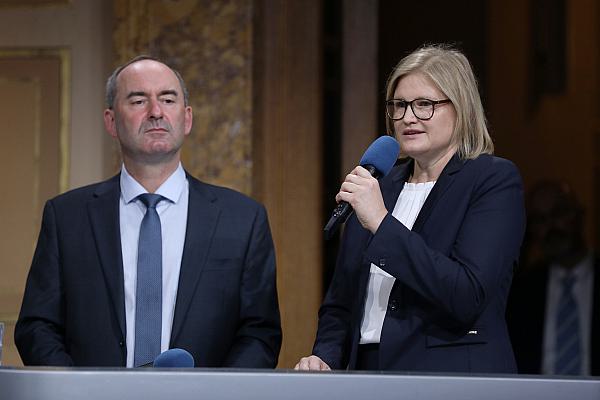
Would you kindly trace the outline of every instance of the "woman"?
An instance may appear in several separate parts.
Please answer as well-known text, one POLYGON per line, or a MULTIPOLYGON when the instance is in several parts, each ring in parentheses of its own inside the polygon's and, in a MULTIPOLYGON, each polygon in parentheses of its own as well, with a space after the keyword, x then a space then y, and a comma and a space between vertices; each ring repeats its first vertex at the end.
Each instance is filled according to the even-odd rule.
POLYGON ((417 50, 400 61, 387 81, 386 102, 388 129, 398 139, 404 158, 380 183, 359 165, 348 175, 336 197, 351 204, 356 214, 347 223, 333 280, 319 313, 319 324, 313 355, 301 359, 295 369, 307 370, 348 369, 465 372, 517 372, 504 316, 507 297, 524 232, 524 211, 521 179, 515 164, 492 155, 493 149, 475 79, 468 61, 459 51, 443 46, 429 46, 417 50))

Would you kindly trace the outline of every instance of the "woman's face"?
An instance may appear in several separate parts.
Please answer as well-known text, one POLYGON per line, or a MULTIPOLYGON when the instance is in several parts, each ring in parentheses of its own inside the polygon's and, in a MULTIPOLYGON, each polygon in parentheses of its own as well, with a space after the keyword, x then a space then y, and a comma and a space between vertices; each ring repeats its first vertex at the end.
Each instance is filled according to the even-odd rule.
MULTIPOLYGON (((420 120, 414 114, 412 109, 409 105, 402 120, 393 121, 394 125, 395 135, 400 144, 401 149, 403 153, 413 158, 420 163, 429 164, 434 163, 447 156, 451 156, 456 150, 456 146, 453 140, 453 133, 456 120, 456 114, 453 104, 449 103, 435 104, 432 118, 428 120, 420 120)), ((419 73, 410 73, 399 80, 394 93, 394 98, 409 102, 416 99, 443 100, 448 99, 427 76, 419 73)))

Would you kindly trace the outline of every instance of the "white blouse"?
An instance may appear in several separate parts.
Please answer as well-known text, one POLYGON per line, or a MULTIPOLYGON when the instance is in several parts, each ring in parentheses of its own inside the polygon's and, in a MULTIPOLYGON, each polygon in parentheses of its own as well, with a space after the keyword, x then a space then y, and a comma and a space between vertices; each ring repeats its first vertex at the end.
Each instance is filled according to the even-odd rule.
MULTIPOLYGON (((367 290, 364 313, 361 325, 361 333, 360 344, 375 343, 379 343, 383 324, 391 291, 395 280, 395 278, 372 263, 370 269, 370 275, 367 290)), ((432 188, 435 184, 435 181, 422 183, 405 183, 395 205, 392 215, 409 229, 412 229, 415 221, 432 188)))

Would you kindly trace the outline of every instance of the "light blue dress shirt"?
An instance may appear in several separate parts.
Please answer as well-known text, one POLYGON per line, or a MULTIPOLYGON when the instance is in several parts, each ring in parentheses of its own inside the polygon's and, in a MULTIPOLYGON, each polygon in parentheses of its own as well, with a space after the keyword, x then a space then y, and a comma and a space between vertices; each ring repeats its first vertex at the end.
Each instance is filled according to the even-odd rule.
MULTIPOLYGON (((168 349, 171 333, 181 263, 185 239, 189 197, 189 184, 181 164, 177 168, 172 175, 154 192, 167 198, 158 204, 157 209, 161 222, 162 246, 162 317, 161 352, 168 349)), ((123 165, 121 169, 120 182, 121 193, 119 206, 121 242, 123 263, 126 327, 127 367, 133 367, 135 339, 135 326, 137 262, 138 241, 141 222, 146 211, 144 204, 136 197, 148 191, 131 176, 123 165)))
POLYGON ((593 295, 594 270, 592 254, 588 254, 583 260, 569 271, 556 264, 551 265, 547 285, 547 289, 543 347, 542 358, 542 374, 555 374, 554 370, 556 355, 555 347, 556 337, 556 316, 559 302, 562 291, 562 281, 567 273, 572 273, 576 279, 573 288, 573 294, 578 307, 582 348, 582 366, 581 375, 590 375, 591 367, 591 330, 593 295))

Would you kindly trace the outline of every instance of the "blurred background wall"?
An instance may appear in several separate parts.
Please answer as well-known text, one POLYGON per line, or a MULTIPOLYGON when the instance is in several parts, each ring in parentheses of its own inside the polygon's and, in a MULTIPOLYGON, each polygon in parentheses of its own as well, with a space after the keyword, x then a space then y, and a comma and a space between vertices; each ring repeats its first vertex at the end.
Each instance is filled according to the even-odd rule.
POLYGON ((571 184, 586 208, 589 243, 599 244, 600 151, 600 7, 597 0, 512 0, 404 2, 389 0, 163 0, 0 0, 0 115, 1 119, 0 174, 4 189, 0 193, 0 320, 6 323, 4 364, 21 364, 11 339, 45 200, 65 190, 107 178, 119 169, 119 153, 102 128, 104 82, 114 67, 140 53, 161 57, 182 73, 189 88, 195 116, 193 132, 183 149, 184 166, 199 179, 237 189, 262 201, 268 210, 277 252, 279 293, 285 337, 279 367, 292 367, 300 356, 310 353, 316 328, 317 311, 334 266, 338 237, 324 243, 321 234, 342 178, 354 165, 370 142, 384 132, 384 85, 388 74, 401 57, 424 43, 449 42, 464 50, 475 69, 498 155, 513 160, 520 168, 527 189, 540 179, 563 179, 571 184))

